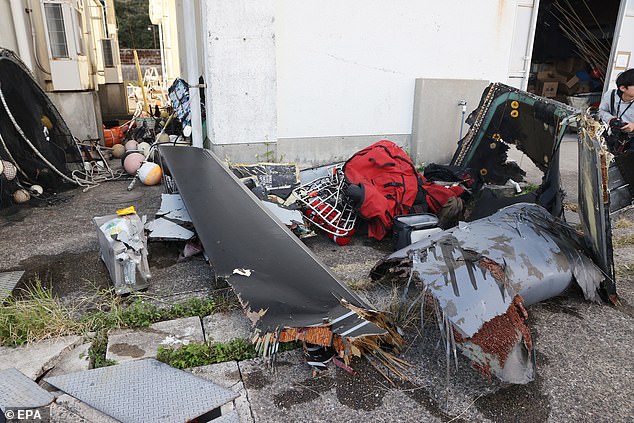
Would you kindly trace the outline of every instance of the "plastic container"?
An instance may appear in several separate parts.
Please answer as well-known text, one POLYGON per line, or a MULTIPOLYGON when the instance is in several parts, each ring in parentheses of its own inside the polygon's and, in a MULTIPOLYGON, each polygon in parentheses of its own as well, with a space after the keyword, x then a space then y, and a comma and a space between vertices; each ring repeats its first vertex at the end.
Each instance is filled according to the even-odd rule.
POLYGON ((399 250, 409 245, 427 237, 436 232, 442 231, 438 226, 438 219, 436 215, 427 213, 416 214, 397 216, 394 219, 393 234, 393 242, 395 250, 399 250))

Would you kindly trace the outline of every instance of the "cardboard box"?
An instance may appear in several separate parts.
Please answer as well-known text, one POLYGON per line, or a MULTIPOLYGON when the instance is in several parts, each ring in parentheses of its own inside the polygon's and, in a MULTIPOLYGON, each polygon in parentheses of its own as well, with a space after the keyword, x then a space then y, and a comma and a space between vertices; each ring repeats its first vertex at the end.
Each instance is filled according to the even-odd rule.
POLYGON ((550 81, 548 82, 543 82, 543 83, 541 91, 541 96, 544 97, 554 98, 557 94, 558 87, 559 83, 555 81, 550 81))
POLYGON ((565 83, 566 87, 571 88, 572 88, 580 82, 579 78, 576 76, 574 76, 571 78, 565 83))
POLYGON ((584 60, 577 57, 569 57, 569 58, 558 60, 555 65, 556 70, 561 73, 565 73, 570 74, 582 69, 586 66, 586 62, 584 60))

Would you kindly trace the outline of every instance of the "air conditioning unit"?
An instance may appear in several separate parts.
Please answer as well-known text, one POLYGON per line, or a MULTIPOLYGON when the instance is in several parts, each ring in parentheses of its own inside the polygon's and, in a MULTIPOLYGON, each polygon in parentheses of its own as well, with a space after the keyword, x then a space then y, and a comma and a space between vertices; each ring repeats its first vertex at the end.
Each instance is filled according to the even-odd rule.
POLYGON ((90 69, 87 56, 82 23, 83 8, 77 1, 49 1, 45 0, 41 3, 43 13, 48 53, 49 57, 53 87, 55 91, 79 91, 92 89, 92 82, 90 76, 90 69))

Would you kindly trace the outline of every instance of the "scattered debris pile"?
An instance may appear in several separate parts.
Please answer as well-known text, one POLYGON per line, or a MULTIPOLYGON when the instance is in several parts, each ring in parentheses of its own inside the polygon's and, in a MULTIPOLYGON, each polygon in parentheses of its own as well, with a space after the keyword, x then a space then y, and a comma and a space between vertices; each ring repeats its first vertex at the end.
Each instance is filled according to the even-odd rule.
POLYGON ((187 147, 160 146, 160 151, 174 179, 204 247, 212 261, 217 277, 225 278, 237 294, 256 331, 254 340, 261 354, 268 356, 276 352, 281 342, 300 341, 334 349, 347 364, 353 355, 367 354, 377 356, 396 370, 404 364, 394 356, 380 349, 382 344, 401 347, 403 340, 386 316, 379 312, 369 311, 367 305, 338 281, 301 241, 282 223, 273 218, 269 211, 210 151, 187 147))

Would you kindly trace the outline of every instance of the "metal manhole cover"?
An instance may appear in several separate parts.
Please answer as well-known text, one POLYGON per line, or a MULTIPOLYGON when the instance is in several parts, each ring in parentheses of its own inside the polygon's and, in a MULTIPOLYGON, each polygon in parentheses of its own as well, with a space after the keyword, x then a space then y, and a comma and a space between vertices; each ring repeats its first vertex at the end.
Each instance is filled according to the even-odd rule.
POLYGON ((0 273, 0 302, 4 301, 11 293, 25 272, 26 271, 15 271, 9 272, 0 273))

